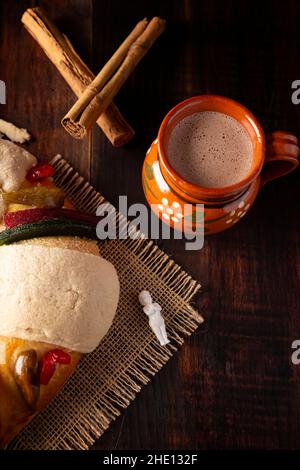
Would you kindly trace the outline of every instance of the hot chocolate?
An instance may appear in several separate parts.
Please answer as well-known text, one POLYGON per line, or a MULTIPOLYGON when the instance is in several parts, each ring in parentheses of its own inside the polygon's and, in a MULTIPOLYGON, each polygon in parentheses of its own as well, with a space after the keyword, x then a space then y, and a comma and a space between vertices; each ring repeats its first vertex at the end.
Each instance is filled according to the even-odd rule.
POLYGON ((253 149, 250 137, 245 129, 237 120, 223 113, 210 111, 204 111, 189 115, 180 121, 173 129, 170 137, 167 150, 168 160, 176 172, 189 182, 204 187, 212 187, 217 188, 231 185, 240 182, 249 173, 253 159, 253 149))

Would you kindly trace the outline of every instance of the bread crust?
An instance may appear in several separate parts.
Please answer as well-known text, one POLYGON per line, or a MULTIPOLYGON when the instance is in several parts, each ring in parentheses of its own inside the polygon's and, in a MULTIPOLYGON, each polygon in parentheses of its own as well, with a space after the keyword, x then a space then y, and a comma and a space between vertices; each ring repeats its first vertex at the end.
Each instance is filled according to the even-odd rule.
POLYGON ((0 394, 1 398, 0 409, 0 447, 5 448, 10 441, 17 435, 20 430, 28 424, 30 420, 48 404, 56 395, 73 373, 77 366, 81 356, 78 352, 66 350, 71 358, 71 363, 67 365, 60 364, 56 364, 55 371, 48 385, 40 385, 39 396, 34 412, 30 409, 24 400, 15 380, 13 370, 16 357, 20 352, 35 349, 40 360, 47 351, 55 348, 55 345, 44 343, 29 341, 16 338, 11 338, 0 336, 0 347, 2 351, 1 359, 5 357, 5 362, 0 364, 0 394))
POLYGON ((78 237, 64 236, 50 236, 46 237, 39 237, 20 241, 15 244, 30 245, 37 245, 48 246, 52 247, 69 249, 83 252, 96 255, 99 255, 99 249, 95 240, 86 239, 78 237))
MULTIPOLYGON (((16 358, 20 352, 30 350, 35 350, 40 361, 46 352, 57 347, 52 344, 44 343, 0 336, 0 442, 0 447, 4 448, 31 419, 48 404, 51 399, 56 395, 73 373, 77 366, 81 356, 81 353, 75 351, 65 350, 71 356, 71 363, 66 365, 56 363, 55 372, 48 385, 39 385, 39 397, 33 410, 29 408, 24 399, 15 378, 14 369, 16 358)), ((60 247, 98 255, 99 251, 96 242, 91 240, 82 239, 78 237, 50 237, 36 238, 24 241, 18 242, 20 244, 33 244, 56 247, 60 247)))

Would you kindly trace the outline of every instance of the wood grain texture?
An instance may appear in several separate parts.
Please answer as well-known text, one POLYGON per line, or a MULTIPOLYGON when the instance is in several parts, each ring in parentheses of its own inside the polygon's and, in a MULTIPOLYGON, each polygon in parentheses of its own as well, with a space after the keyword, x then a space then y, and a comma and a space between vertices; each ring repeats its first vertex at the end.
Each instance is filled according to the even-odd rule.
MULTIPOLYGON (((128 2, 113 0, 81 0, 31 2, 22 0, 17 2, 1 2, 0 29, 0 79, 5 80, 8 90, 7 105, 0 107, 0 115, 30 129, 36 140, 28 147, 41 158, 49 159, 59 151, 116 205, 119 194, 127 194, 130 202, 144 201, 140 175, 145 151, 155 136, 162 118, 175 103, 192 95, 210 93, 226 95, 247 105, 257 116, 267 131, 278 129, 291 131, 300 137, 300 107, 291 103, 291 82, 300 78, 299 3, 285 0, 283 7, 272 1, 262 1, 258 12, 252 1, 213 2, 209 1, 135 0, 128 2), (73 102, 72 93, 41 51, 20 25, 20 17, 25 7, 42 4, 68 35, 93 71, 97 72, 135 23, 143 17, 158 15, 167 19, 168 28, 115 99, 136 130, 136 138, 123 149, 113 149, 99 129, 94 129, 91 141, 76 142, 60 128, 60 119, 73 102)), ((199 252, 186 252, 181 241, 164 242, 162 246, 179 263, 204 285, 196 304, 206 319, 205 329, 188 339, 182 349, 144 389, 133 403, 95 445, 95 449, 121 449, 300 448, 300 366, 293 366, 290 359, 292 340, 300 338, 299 259, 299 170, 292 175, 265 186, 248 215, 232 229, 206 239, 204 248, 199 252)))
POLYGON ((79 0, 68 0, 64 1, 54 0, 53 1, 37 2, 27 1, 1 2, 1 10, 0 69, 1 79, 5 81, 7 89, 7 105, 0 108, 1 115, 18 125, 29 129, 35 139, 30 145, 30 149, 41 159, 48 160, 59 152, 73 161, 76 166, 86 177, 90 176, 91 155, 90 138, 82 142, 77 142, 64 132, 60 125, 60 120, 75 96, 41 49, 21 24, 22 13, 30 6, 45 6, 51 17, 63 31, 73 37, 78 48, 78 52, 83 55, 88 63, 91 57, 91 50, 92 44, 90 26, 92 19, 92 3, 79 0), (78 31, 80 31, 80 39, 78 42, 78 31))

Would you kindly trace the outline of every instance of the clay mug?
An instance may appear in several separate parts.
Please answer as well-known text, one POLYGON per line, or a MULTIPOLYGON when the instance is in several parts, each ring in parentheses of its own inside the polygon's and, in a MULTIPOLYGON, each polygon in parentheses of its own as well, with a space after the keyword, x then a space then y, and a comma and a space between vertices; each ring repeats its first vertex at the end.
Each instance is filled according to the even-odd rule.
POLYGON ((203 229, 205 234, 217 233, 229 228, 241 220, 251 207, 260 189, 265 183, 290 173, 298 166, 299 147, 297 137, 287 132, 281 131, 275 131, 266 137, 262 128, 255 116, 245 107, 232 99, 215 95, 199 95, 186 100, 175 106, 165 117, 160 127, 158 135, 147 152, 142 171, 142 181, 146 199, 158 216, 173 228, 183 227, 186 232, 193 231, 197 228, 203 229), (179 121, 191 114, 203 111, 211 111, 220 112, 230 116, 238 121, 245 129, 251 138, 253 150, 253 159, 251 168, 243 180, 231 185, 217 188, 206 188, 191 183, 183 179, 181 175, 176 172, 169 163, 166 151, 171 132, 179 121), (192 208, 188 216, 185 216, 184 205, 189 204, 192 208), (204 204, 204 208, 199 209, 198 204, 204 204))

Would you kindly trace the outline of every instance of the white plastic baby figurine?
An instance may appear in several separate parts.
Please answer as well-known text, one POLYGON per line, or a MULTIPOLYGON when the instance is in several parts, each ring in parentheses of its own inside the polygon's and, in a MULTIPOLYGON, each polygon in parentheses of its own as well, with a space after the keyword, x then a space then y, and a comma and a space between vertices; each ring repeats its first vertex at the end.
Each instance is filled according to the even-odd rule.
POLYGON ((166 331, 165 324, 164 320, 161 314, 161 306, 157 303, 153 303, 150 293, 144 289, 139 295, 139 300, 143 308, 144 313, 149 317, 149 324, 159 341, 162 347, 170 342, 168 339, 166 331))

